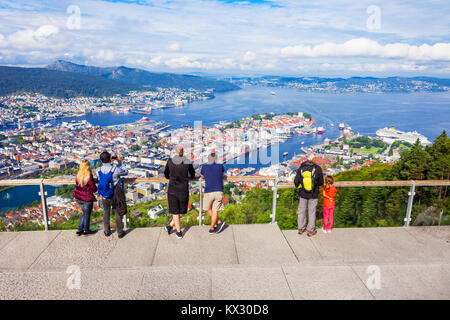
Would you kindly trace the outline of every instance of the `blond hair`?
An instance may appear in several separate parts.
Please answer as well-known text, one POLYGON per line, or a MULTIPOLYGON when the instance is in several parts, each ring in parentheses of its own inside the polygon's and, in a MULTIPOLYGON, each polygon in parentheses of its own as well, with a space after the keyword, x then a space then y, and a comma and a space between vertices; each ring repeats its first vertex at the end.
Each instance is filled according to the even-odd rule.
POLYGON ((83 186, 87 185, 87 184, 89 180, 92 175, 92 172, 90 162, 87 160, 82 160, 80 164, 79 170, 76 177, 76 181, 77 181, 79 185, 83 187, 83 186))
POLYGON ((324 185, 325 190, 329 190, 330 186, 333 185, 334 181, 333 177, 329 175, 328 174, 325 178, 324 185))

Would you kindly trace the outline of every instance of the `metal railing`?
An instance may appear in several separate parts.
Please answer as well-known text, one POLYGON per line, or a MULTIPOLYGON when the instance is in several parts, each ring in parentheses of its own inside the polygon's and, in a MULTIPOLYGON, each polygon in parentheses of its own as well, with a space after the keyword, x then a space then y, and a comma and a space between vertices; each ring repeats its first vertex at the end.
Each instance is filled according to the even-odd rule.
MULTIPOLYGON (((408 203, 404 223, 404 227, 409 227, 411 219, 411 214, 415 192, 415 188, 421 186, 450 186, 450 180, 411 180, 409 181, 338 181, 334 183, 335 187, 402 187, 409 186, 410 190, 408 194, 408 203)), ((40 186, 40 192, 45 229, 47 231, 49 227, 47 201, 47 194, 45 190, 45 185, 67 185, 74 184, 75 177, 70 179, 66 178, 30 179, 24 179, 0 180, 0 186, 23 186, 36 185, 40 186)), ((230 182, 240 182, 273 181, 273 195, 272 206, 271 223, 276 223, 276 209, 278 196, 277 191, 280 188, 294 188, 294 183, 279 182, 278 176, 258 176, 229 176, 223 181, 230 182)), ((170 181, 162 177, 142 178, 127 178, 123 179, 125 183, 150 183, 154 182, 167 183, 170 181)), ((202 211, 202 194, 203 182, 201 178, 190 179, 199 182, 199 196, 200 200, 199 211, 199 225, 202 225, 203 216, 202 211)), ((125 229, 127 226, 127 219, 125 216, 125 229)))

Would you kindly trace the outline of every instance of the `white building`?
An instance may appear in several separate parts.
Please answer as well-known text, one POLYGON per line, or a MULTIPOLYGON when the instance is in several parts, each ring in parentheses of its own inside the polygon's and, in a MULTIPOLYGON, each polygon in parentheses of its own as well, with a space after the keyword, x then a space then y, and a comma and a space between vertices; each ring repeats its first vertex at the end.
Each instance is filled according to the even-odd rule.
POLYGON ((148 211, 148 216, 152 219, 156 219, 164 213, 164 209, 161 204, 157 206, 152 208, 148 211))

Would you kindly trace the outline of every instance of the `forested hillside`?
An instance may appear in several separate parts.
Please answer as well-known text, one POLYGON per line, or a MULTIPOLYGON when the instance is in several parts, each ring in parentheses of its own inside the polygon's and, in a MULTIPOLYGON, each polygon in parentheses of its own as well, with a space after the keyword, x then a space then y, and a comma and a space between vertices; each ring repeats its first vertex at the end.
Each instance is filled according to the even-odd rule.
MULTIPOLYGON (((356 187, 354 188, 338 188, 338 193, 336 197, 335 227, 360 227, 403 226, 408 198, 409 187, 356 187)), ((417 143, 401 157, 397 164, 391 165, 379 163, 357 170, 342 172, 335 176, 335 181, 365 181, 374 180, 378 181, 391 180, 428 180, 450 179, 450 141, 445 131, 432 144, 424 149, 417 143)), ((241 204, 232 204, 226 207, 221 215, 227 223, 267 223, 271 220, 270 216, 272 208, 272 191, 255 188, 245 193, 245 197, 241 204)), ((412 224, 418 215, 426 210, 435 214, 442 210, 446 213, 450 212, 450 202, 448 196, 448 187, 417 187, 412 214, 412 224)), ((297 217, 296 212, 298 205, 297 191, 293 189, 279 189, 278 194, 276 220, 281 229, 297 229, 297 217)), ((320 219, 322 211, 322 197, 320 197, 317 211, 320 219)), ((235 189, 231 184, 225 189, 230 196, 235 189)), ((317 226, 321 226, 320 220, 317 226)))
POLYGON ((140 90, 145 89, 138 85, 118 81, 96 76, 67 72, 44 69, 45 68, 30 68, 10 67, 0 66, 0 96, 3 96, 14 93, 27 92, 34 92, 49 96, 61 98, 68 98, 80 96, 88 96, 97 97, 110 96, 114 94, 126 94, 130 91, 135 90, 140 90))

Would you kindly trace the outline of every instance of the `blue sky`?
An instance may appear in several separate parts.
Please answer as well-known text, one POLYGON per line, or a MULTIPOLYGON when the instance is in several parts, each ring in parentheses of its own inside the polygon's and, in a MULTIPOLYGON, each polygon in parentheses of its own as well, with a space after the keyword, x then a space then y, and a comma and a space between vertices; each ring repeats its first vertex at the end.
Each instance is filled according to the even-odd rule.
POLYGON ((24 0, 17 1, 3 0, 0 4, 0 65, 44 66, 59 58, 90 65, 107 66, 125 65, 155 71, 178 72, 200 72, 208 74, 259 75, 265 74, 321 76, 406 76, 425 75, 450 78, 450 5, 448 1, 365 1, 337 0, 333 1, 271 0, 169 0, 96 0, 56 0, 46 1, 24 0))

